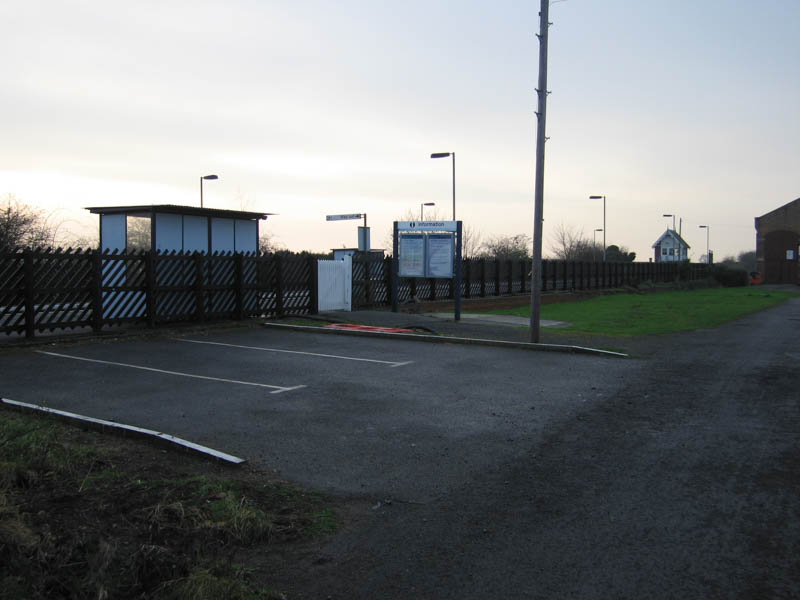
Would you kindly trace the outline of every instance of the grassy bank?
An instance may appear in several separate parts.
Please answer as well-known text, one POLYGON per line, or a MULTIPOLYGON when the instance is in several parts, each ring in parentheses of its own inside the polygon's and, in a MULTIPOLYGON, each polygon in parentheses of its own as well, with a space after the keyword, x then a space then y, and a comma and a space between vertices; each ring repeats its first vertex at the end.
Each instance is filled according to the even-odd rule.
POLYGON ((334 514, 317 495, 305 493, 253 470, 225 467, 137 442, 84 431, 46 419, 0 410, 0 598, 104 598, 227 599, 250 600, 282 597, 269 587, 273 577, 269 567, 271 555, 335 527, 334 514))
MULTIPOLYGON (((749 288, 719 288, 640 294, 616 294, 575 302, 547 305, 542 307, 541 318, 570 322, 570 326, 562 331, 615 336, 633 336, 651 334, 669 333, 714 327, 742 316, 772 307, 800 293, 749 288)), ((494 314, 507 314, 530 317, 530 306, 522 306, 517 308, 488 311, 494 314)))

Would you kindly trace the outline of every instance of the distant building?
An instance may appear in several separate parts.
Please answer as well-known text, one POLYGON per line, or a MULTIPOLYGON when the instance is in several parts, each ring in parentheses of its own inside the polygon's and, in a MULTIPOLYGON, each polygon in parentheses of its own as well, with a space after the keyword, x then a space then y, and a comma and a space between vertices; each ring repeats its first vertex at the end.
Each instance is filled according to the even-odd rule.
POLYGON ((800 278, 798 274, 798 253, 800 249, 800 198, 799 198, 755 219, 756 239, 756 252, 757 268, 761 276, 762 283, 800 283, 800 278))
POLYGON ((674 230, 667 229, 652 246, 654 249, 654 262, 676 262, 688 260, 688 250, 690 247, 682 237, 674 230))

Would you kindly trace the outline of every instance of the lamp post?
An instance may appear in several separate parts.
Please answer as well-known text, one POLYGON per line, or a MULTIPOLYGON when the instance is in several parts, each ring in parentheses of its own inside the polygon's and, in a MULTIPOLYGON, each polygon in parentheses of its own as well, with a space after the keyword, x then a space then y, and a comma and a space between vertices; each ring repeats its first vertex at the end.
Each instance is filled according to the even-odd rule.
POLYGON ((200 176, 200 197, 201 209, 203 206, 203 180, 216 180, 219 178, 215 173, 210 175, 200 176))
POLYGON ((593 231, 593 262, 596 262, 596 233, 604 230, 602 228, 598 228, 593 231))
POLYGON ((421 203, 420 206, 420 221, 424 220, 423 217, 423 207, 426 206, 433 206, 436 204, 432 202, 428 202, 426 203, 421 203))
POLYGON ((706 264, 711 264, 710 259, 709 239, 710 233, 710 226, 706 225, 701 225, 697 226, 700 228, 704 228, 706 229, 707 237, 707 245, 706 260, 706 264))
POLYGON ((606 260, 606 199, 605 195, 592 195, 588 198, 593 199, 602 199, 603 201, 603 256, 603 262, 607 261, 606 260))
POLYGON ((456 201, 456 197, 455 170, 455 152, 445 152, 443 153, 432 153, 429 157, 433 159, 440 158, 452 157, 452 205, 453 203, 452 220, 455 221, 456 219, 456 213, 455 209, 456 201))

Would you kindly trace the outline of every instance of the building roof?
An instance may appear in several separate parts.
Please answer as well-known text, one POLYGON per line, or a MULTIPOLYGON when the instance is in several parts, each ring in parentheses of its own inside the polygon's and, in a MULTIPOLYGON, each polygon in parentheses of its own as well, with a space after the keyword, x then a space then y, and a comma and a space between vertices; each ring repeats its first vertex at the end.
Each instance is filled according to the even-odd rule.
POLYGON ((122 214, 138 216, 149 216, 154 213, 162 213, 212 217, 257 220, 265 219, 275 213, 240 211, 165 204, 159 205, 120 206, 108 207, 84 207, 94 214, 122 214))
POLYGON ((651 247, 654 248, 658 247, 664 238, 668 236, 673 237, 678 240, 680 244, 681 244, 687 248, 691 247, 677 232, 671 229, 667 229, 656 241, 651 247))
POLYGON ((758 221, 763 218, 778 212, 782 210, 786 210, 790 208, 794 208, 794 204, 800 205, 800 198, 798 198, 765 214, 755 218, 756 226, 758 225, 758 221))

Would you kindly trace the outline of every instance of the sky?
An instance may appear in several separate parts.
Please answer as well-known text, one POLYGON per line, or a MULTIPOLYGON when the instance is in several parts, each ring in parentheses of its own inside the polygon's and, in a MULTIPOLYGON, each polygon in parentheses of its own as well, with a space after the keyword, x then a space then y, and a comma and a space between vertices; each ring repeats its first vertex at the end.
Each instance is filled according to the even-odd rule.
MULTIPOLYGON (((206 207, 276 213, 260 226, 288 249, 321 251, 357 245, 357 221, 326 222, 325 215, 367 213, 373 247, 387 247, 392 221, 418 214, 422 203, 434 202, 424 217, 452 219, 452 159, 430 159, 431 152, 456 152, 456 217, 484 238, 533 233, 539 0, 377 2, 373 0, 217 0, 119 2, 115 0, 6 0, 0 4, 2 93, 0 97, 0 193, 48 211, 63 237, 95 234, 98 221, 84 207, 135 204, 199 204, 199 176, 216 173, 220 179, 203 184, 206 207)), ((705 255, 707 237, 717 259, 755 248, 754 219, 800 196, 800 0, 672 0, 564 0, 551 2, 550 19, 543 246, 550 255, 556 228, 563 226, 590 238, 603 225, 603 200, 590 200, 589 195, 606 195, 606 241, 636 251, 639 261, 652 257, 651 245, 675 219, 695 261, 705 255)))

